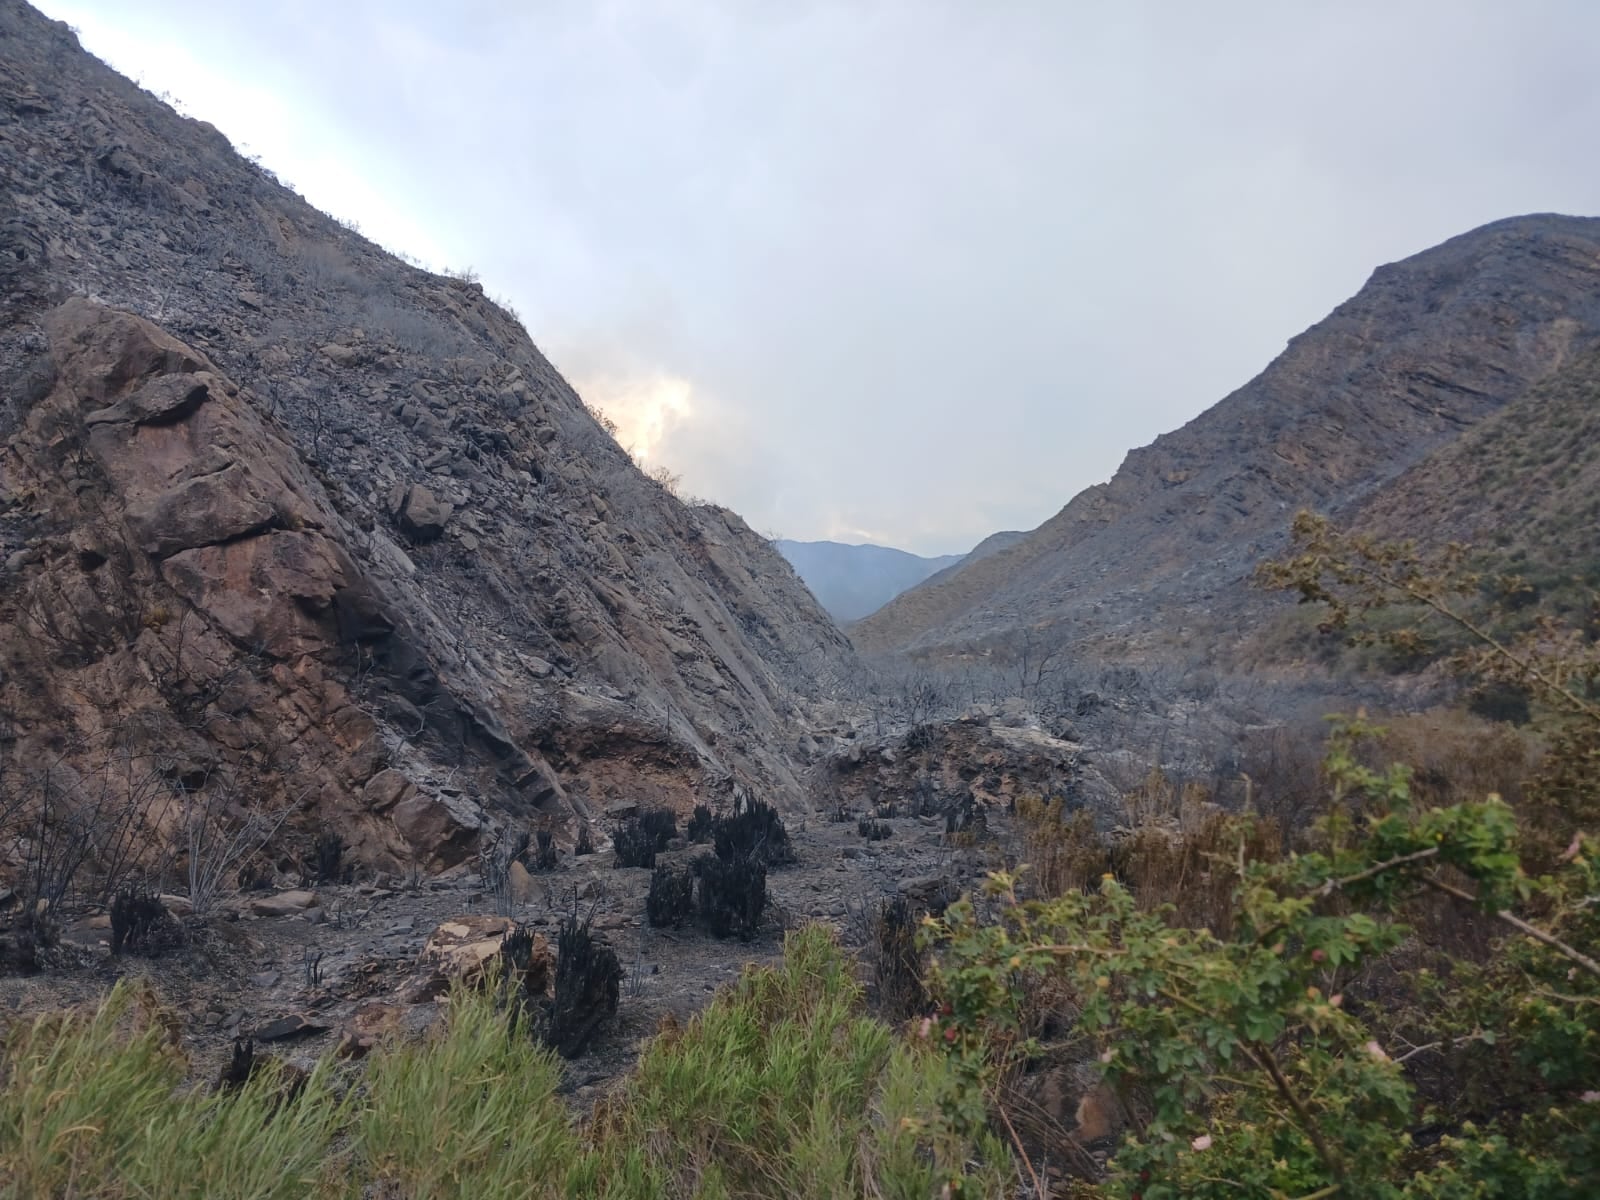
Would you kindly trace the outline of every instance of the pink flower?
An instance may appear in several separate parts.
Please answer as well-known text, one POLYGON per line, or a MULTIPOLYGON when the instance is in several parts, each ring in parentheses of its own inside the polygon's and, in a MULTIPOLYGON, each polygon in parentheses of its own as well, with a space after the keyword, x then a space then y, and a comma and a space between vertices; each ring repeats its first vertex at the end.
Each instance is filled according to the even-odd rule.
POLYGON ((1587 1103, 1591 1103, 1600 1102, 1600 1091, 1592 1090, 1588 1090, 1580 1095, 1580 1101, 1587 1103))
POLYGON ((1380 1061, 1389 1061, 1389 1057, 1378 1042, 1371 1040, 1365 1044, 1364 1048, 1368 1054, 1380 1061))
POLYGON ((1213 1142, 1211 1135, 1207 1134, 1194 1138, 1191 1144, 1194 1151, 1204 1151, 1210 1148, 1213 1142))
POLYGON ((919 1036, 924 1039, 928 1038, 932 1025, 932 1018, 924 1017, 920 1023, 919 1036))

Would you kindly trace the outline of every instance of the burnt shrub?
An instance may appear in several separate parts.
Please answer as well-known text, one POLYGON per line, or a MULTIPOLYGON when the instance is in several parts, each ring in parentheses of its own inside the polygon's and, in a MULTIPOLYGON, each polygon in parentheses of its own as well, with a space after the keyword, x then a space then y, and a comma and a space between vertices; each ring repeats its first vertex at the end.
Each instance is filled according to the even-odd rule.
POLYGON ((586 824, 579 830, 573 852, 575 857, 593 854, 595 850, 592 834, 589 828, 586 824))
POLYGON ((535 836, 536 847, 533 852, 531 866, 534 871, 543 872, 554 871, 558 865, 558 854, 551 831, 540 829, 535 836))
POLYGON ((676 819, 673 814, 664 810, 649 810, 623 823, 613 835, 613 843, 617 867, 654 867, 656 853, 666 848, 670 840, 677 835, 676 819))
POLYGON ((615 858, 615 867, 654 867, 657 850, 655 839, 636 818, 623 823, 613 835, 613 846, 615 858))
POLYGON ((509 842, 505 844, 501 857, 508 866, 511 861, 526 861, 529 852, 533 842, 533 835, 526 829, 517 832, 516 836, 509 842))
POLYGON ((1532 720, 1531 693, 1527 686, 1514 682, 1491 680, 1484 683, 1470 693, 1467 703, 1468 711, 1485 719, 1519 726, 1528 724, 1532 720))
POLYGON ((987 835, 987 810, 969 794, 946 809, 945 834, 949 836, 961 838, 970 842, 978 840, 987 835))
POLYGON ((31 974, 46 967, 51 951, 59 943, 59 931, 47 913, 24 913, 6 935, 0 935, 0 971, 10 970, 23 974, 31 974))
POLYGON ((242 1088, 258 1070, 258 1061, 254 1052, 254 1044, 252 1040, 234 1038, 230 1060, 220 1069, 215 1085, 218 1090, 236 1090, 242 1088))
POLYGON ((655 847, 657 851, 666 849, 670 840, 678 835, 676 816, 668 810, 654 809, 643 812, 638 819, 642 828, 655 839, 655 847))
POLYGON ((177 928, 157 896, 149 892, 135 889, 122 889, 112 900, 110 907, 111 949, 114 956, 126 952, 145 954, 158 952, 168 947, 177 928))
POLYGON ((702 804, 696 804, 685 828, 685 835, 691 843, 701 844, 710 841, 715 833, 716 817, 709 806, 702 804))
POLYGON ((694 871, 685 865, 663 864, 656 867, 652 876, 646 907, 648 923, 653 927, 678 927, 694 915, 694 871))
POLYGON ((702 921, 712 934, 720 939, 734 935, 747 942, 756 932, 766 905, 766 866, 757 855, 748 853, 725 858, 721 856, 700 858, 695 865, 698 882, 699 913, 702 921))
POLYGON ((869 841, 876 841, 887 840, 892 834, 891 828, 882 822, 874 820, 868 817, 863 817, 858 820, 858 834, 869 841))
POLYGON ((313 844, 312 873, 318 883, 337 883, 345 881, 343 862, 343 854, 346 848, 346 842, 337 832, 327 831, 318 836, 313 844))
POLYGON ((569 916, 563 923, 558 940, 554 995, 542 1040, 564 1058, 572 1059, 582 1053, 603 1022, 615 1013, 618 1007, 623 971, 615 951, 594 938, 588 921, 569 916))
POLYGON ((536 954, 537 937, 529 926, 518 924, 503 939, 500 955, 507 968, 499 980, 503 1004, 520 1015, 532 1013, 550 988, 552 964, 546 947, 544 954, 536 954))
POLYGON ((794 862, 793 849, 786 829, 776 809, 763 801, 750 800, 737 807, 732 815, 717 820, 713 835, 714 848, 718 858, 728 863, 742 857, 752 857, 768 868, 794 862))
POLYGON ((895 818, 898 814, 896 805, 891 801, 877 805, 876 810, 876 816, 882 819, 890 819, 895 818))
POLYGON ((883 1012, 892 1019, 905 1019, 925 1010, 929 1002, 922 978, 922 955, 917 945, 918 914, 905 896, 895 896, 882 904, 874 922, 874 969, 877 997, 883 1012))

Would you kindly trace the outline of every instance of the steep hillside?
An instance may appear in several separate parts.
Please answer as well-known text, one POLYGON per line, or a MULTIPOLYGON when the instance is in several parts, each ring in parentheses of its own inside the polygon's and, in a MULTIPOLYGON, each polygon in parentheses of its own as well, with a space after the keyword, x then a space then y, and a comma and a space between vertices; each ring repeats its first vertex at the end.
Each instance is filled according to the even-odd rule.
POLYGON ((1523 396, 1380 489, 1348 515, 1350 525, 1388 539, 1410 539, 1436 547, 1452 541, 1471 544, 1497 562, 1513 566, 1536 582, 1553 583, 1570 575, 1600 583, 1600 350, 1579 355, 1523 396))
POLYGON ((820 681, 848 662, 851 649, 777 553, 727 510, 685 507, 634 468, 515 321, 473 282, 416 271, 320 213, 236 153, 217 129, 183 118, 81 50, 70 31, 16 0, 0 0, 0 439, 0 756, 6 795, 203 799, 220 810, 291 811, 296 838, 335 827, 372 863, 451 863, 494 826, 545 823, 566 831, 616 798, 685 804, 745 786, 790 803, 802 794, 788 750, 820 681))
POLYGON ((839 623, 858 620, 931 575, 962 560, 962 554, 927 558, 892 548, 868 544, 851 545, 829 541, 807 542, 780 540, 774 544, 826 610, 839 623))
POLYGON ((1003 645, 1026 628, 1107 656, 1136 653, 1154 638, 1182 640, 1186 627, 1226 628, 1252 602, 1244 583, 1258 559, 1281 545, 1287 522, 1300 506, 1339 513, 1493 413, 1594 344, 1600 333, 1600 219, 1536 215, 1498 221, 1376 272, 1358 294, 1292 342, 1262 374, 1180 429, 1132 452, 1109 483, 1089 488, 1018 544, 909 591, 853 628, 851 637, 862 650, 938 656, 1003 645))
POLYGON ((973 563, 1009 548, 1026 538, 1028 534, 1024 531, 1001 531, 988 536, 966 555, 960 557, 934 574, 929 576, 927 582, 940 580, 954 573, 964 565, 973 563))

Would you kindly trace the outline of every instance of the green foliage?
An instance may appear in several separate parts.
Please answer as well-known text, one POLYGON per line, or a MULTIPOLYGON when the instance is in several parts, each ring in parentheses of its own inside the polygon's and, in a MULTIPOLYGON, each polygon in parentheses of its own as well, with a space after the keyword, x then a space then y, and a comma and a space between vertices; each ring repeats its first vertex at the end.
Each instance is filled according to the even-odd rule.
POLYGON ((423 1041, 394 1045, 373 1056, 368 1072, 365 1102, 356 1129, 355 1174, 403 1196, 470 1200, 542 1194, 531 1189, 541 1181, 553 1182, 578 1151, 576 1132, 555 1091, 561 1072, 555 1055, 539 1046, 517 1020, 509 1020, 492 992, 452 992, 448 1024, 423 1041))
MULTIPOLYGON (((929 1095, 946 1083, 947 1066, 939 1056, 895 1038, 887 1027, 860 1015, 861 994, 848 959, 823 928, 810 927, 788 937, 782 969, 754 969, 692 1021, 680 1036, 657 1038, 603 1122, 603 1145, 651 1146, 651 1153, 636 1166, 651 1195, 812 1196, 885 1195, 911 1199, 935 1196, 940 1163, 971 1158, 974 1146, 964 1139, 930 1142, 919 1134, 929 1095)), ((1004 1151, 980 1134, 989 1165, 980 1170, 974 1195, 1003 1195, 1004 1151)))
POLYGON ((1594 911, 1600 880, 1587 837, 1575 838, 1557 872, 1535 878, 1523 869, 1515 814, 1497 798, 1425 809, 1413 803, 1409 770, 1363 766, 1356 744, 1374 731, 1353 721, 1335 728, 1325 768, 1334 796, 1306 851, 1275 862, 1245 860, 1249 819, 1237 821, 1233 928, 1224 936, 1182 926, 1170 905, 1144 911, 1129 890, 1108 874, 1097 891, 1019 903, 1010 874, 990 879, 991 920, 965 899, 924 930, 933 957, 929 983, 944 1007, 930 1039, 946 1049, 960 1086, 947 1096, 942 1114, 955 1130, 972 1130, 988 1120, 994 1080, 1039 1053, 1026 1022, 1028 997, 1052 989, 1068 995, 1080 1031, 1096 1039, 1105 1076, 1142 1116, 1114 1158, 1112 1176, 1095 1194, 1143 1200, 1196 1197, 1592 1196, 1600 1190, 1600 1016, 1600 918, 1594 911), (1448 980, 1397 991, 1405 1012, 1384 1012, 1370 983, 1409 932, 1398 918, 1427 891, 1492 914, 1510 936, 1488 962, 1451 961, 1448 980), (1427 1100, 1420 1095, 1404 1064, 1415 1057, 1458 1052, 1458 1082, 1476 1073, 1485 1086, 1427 1100))
POLYGON ((87 1015, 59 1014, 16 1026, 6 1041, 0 1076, 0 1194, 9 1197, 140 1198, 269 1200, 325 1194, 339 1159, 332 1152, 336 1135, 349 1118, 349 1102, 337 1096, 326 1064, 296 1087, 277 1069, 260 1070, 240 1089, 222 1094, 181 1087, 186 1065, 147 990, 123 980, 87 1015))
POLYGON ((648 1046, 635 1073, 584 1123, 558 1097, 561 1063, 537 1042, 518 1010, 508 1013, 499 987, 452 991, 446 1022, 424 1039, 387 1044, 370 1055, 363 1079, 337 1080, 329 1063, 296 1082, 270 1065, 239 1089, 216 1092, 184 1086, 185 1064, 148 992, 122 984, 88 1017, 56 1015, 16 1026, 6 1043, 0 1077, 0 1196, 99 1198, 408 1198, 659 1200, 863 1195, 928 1200, 956 1163, 977 1164, 967 1196, 1000 1198, 1010 1181, 1004 1149, 985 1133, 965 1139, 924 1118, 951 1080, 946 1058, 864 1015, 850 961, 824 928, 810 927, 789 935, 783 966, 750 970, 685 1028, 667 1030, 648 1046))

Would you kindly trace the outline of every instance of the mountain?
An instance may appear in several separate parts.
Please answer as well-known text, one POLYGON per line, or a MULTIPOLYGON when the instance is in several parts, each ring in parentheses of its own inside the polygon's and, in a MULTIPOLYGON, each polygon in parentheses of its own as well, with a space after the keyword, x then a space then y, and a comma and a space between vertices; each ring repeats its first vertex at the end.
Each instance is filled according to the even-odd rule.
MULTIPOLYGON (((851 628, 851 638, 863 651, 936 658, 997 649, 1040 635, 1101 657, 1202 652, 1245 619, 1259 602, 1247 585, 1255 563, 1282 546, 1288 522, 1299 507, 1343 513, 1586 353, 1600 340, 1600 219, 1533 214, 1499 221, 1377 270, 1358 294, 1299 336, 1261 374, 1181 428, 1129 454, 1111 481, 1081 492, 1055 516, 1015 544, 912 589, 851 628)), ((1458 485, 1440 482, 1464 506, 1474 502, 1458 485)))
POLYGON ((950 555, 927 558, 896 549, 869 544, 852 545, 829 541, 802 542, 784 539, 774 543, 827 612, 839 623, 854 621, 876 610, 900 593, 945 568, 963 560, 964 555, 950 555))
POLYGON ((449 866, 500 830, 545 826, 566 837, 613 802, 720 803, 738 791, 801 804, 797 742, 812 701, 853 652, 783 559, 729 510, 683 505, 633 466, 508 312, 473 282, 414 269, 312 207, 238 153, 215 127, 182 117, 82 50, 69 29, 16 0, 0 0, 0 498, 0 809, 20 794, 80 811, 142 811, 176 799, 186 812, 283 814, 292 850, 331 828, 370 866, 449 866))
POLYGON ((970 564, 1009 548, 1026 537, 1027 533, 1023 531, 1000 531, 987 537, 965 556, 958 556, 955 561, 929 576, 925 582, 931 582, 943 578, 959 569, 964 564, 970 564))
POLYGON ((1501 565, 1515 570, 1541 589, 1560 589, 1576 576, 1592 588, 1600 584, 1600 349, 1577 355, 1523 395, 1371 495, 1348 515, 1352 527, 1388 540, 1409 539, 1435 548, 1453 542, 1470 544, 1501 565))

